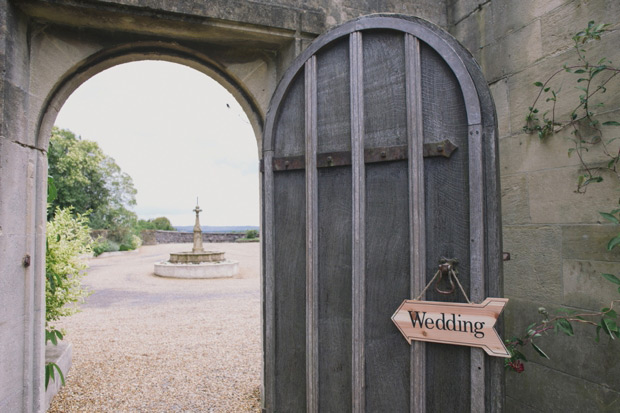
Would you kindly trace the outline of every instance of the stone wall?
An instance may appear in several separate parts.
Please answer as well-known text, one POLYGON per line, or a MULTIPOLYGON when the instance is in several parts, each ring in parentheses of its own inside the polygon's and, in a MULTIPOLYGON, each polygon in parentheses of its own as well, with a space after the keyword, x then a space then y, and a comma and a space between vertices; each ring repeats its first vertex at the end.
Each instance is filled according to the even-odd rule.
MULTIPOLYGON (((620 62, 620 3, 616 0, 553 0, 549 1, 479 0, 453 0, 449 6, 452 33, 474 54, 490 84, 497 108, 499 123, 504 251, 511 252, 512 259, 504 264, 505 296, 511 299, 505 313, 508 337, 524 333, 526 325, 542 319, 537 310, 541 305, 550 310, 565 306, 578 311, 597 310, 620 297, 614 285, 604 280, 599 273, 620 273, 620 249, 607 252, 605 244, 619 230, 601 218, 598 211, 609 211, 618 207, 618 179, 610 174, 604 176, 603 183, 591 185, 585 194, 574 193, 580 172, 577 156, 567 157, 571 135, 568 129, 544 141, 522 132, 525 116, 538 91, 533 82, 544 81, 556 69, 560 69, 564 63, 574 64, 576 60, 571 37, 591 20, 613 24, 601 41, 588 46, 593 55, 606 56, 618 66, 620 62)), ((592 327, 575 326, 575 337, 550 335, 537 341, 552 360, 545 360, 529 349, 526 353, 529 361, 523 374, 507 374, 507 411, 617 411, 620 401, 619 339, 612 343, 607 337, 597 344, 594 340, 595 333, 592 327)), ((620 118, 620 78, 609 83, 607 93, 599 96, 605 103, 604 113, 597 118, 601 121, 620 118)), ((564 81, 555 117, 566 117, 570 112, 567 100, 575 101, 581 92, 575 89, 576 82, 563 75, 564 81)), ((592 149, 587 155, 590 163, 605 159, 599 149, 592 149)), ((610 138, 620 135, 620 128, 606 130, 610 138)), ((617 142, 609 149, 618 151, 617 142)))
MULTIPOLYGON (((141 237, 143 241, 143 245, 151 245, 171 243, 193 243, 193 233, 174 231, 152 230, 146 230, 141 232, 141 237)), ((236 240, 245 237, 245 233, 209 233, 203 232, 202 235, 203 242, 208 243, 236 242, 236 240)))

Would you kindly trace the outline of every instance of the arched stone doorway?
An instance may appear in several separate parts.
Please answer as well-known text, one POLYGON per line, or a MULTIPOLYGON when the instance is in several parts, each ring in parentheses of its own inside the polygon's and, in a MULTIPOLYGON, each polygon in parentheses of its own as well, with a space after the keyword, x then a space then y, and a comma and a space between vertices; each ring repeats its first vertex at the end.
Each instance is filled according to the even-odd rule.
POLYGON ((183 48, 173 44, 154 43, 150 42, 124 45, 111 49, 107 49, 87 58, 79 66, 71 68, 69 72, 59 80, 57 86, 50 94, 46 100, 39 120, 36 146, 46 150, 51 128, 60 109, 68 97, 83 83, 100 72, 117 65, 125 63, 146 60, 161 60, 181 64, 197 70, 215 80, 233 95, 236 100, 240 103, 252 126, 257 142, 257 148, 261 147, 264 112, 261 108, 259 103, 245 85, 235 78, 221 65, 205 56, 197 53, 191 49, 183 48))
POLYGON ((170 40, 170 36, 147 36, 131 33, 79 28, 46 23, 31 22, 22 26, 24 42, 12 50, 15 66, 12 76, 17 86, 8 91, 14 106, 4 121, 8 137, 15 145, 4 145, 5 168, 13 173, 2 178, 6 184, 19 190, 0 201, 7 215, 14 214, 16 218, 10 226, 4 225, 3 232, 12 237, 11 250, 5 255, 21 257, 5 269, 15 283, 4 291, 11 291, 10 310, 4 313, 13 334, 1 343, 7 355, 19 355, 7 367, 12 371, 11 382, 19 384, 19 391, 2 399, 12 406, 21 406, 16 410, 39 411, 44 403, 44 301, 46 181, 47 173, 46 153, 50 131, 60 108, 69 95, 81 84, 99 72, 118 64, 141 60, 164 60, 189 66, 213 78, 230 92, 242 106, 253 128, 257 141, 257 153, 260 146, 265 112, 281 70, 302 46, 299 34, 293 32, 258 46, 244 28, 235 34, 228 27, 226 35, 211 37, 204 41, 170 40))

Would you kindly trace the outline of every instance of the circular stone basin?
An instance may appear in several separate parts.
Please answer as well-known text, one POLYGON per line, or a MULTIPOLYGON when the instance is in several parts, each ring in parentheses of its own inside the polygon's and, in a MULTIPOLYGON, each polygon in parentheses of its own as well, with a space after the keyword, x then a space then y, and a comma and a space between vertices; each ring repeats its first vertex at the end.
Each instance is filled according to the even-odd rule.
POLYGON ((154 273, 159 276, 177 278, 192 278, 196 279, 207 278, 228 278, 238 274, 239 270, 237 261, 231 261, 225 260, 220 262, 210 262, 197 264, 177 263, 172 263, 168 261, 161 262, 154 264, 154 273))
POLYGON ((174 263, 191 263, 196 264, 209 262, 209 263, 225 261, 224 254, 226 253, 218 251, 204 251, 202 252, 191 252, 171 253, 169 262, 174 263))

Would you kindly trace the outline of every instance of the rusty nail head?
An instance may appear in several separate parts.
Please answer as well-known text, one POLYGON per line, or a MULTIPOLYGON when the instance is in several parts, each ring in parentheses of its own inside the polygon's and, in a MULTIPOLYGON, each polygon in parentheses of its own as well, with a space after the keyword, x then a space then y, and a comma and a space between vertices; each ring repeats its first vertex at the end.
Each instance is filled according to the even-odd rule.
POLYGON ((31 263, 31 259, 30 255, 26 254, 23 259, 23 266, 27 268, 28 267, 29 267, 31 263))
POLYGON ((285 168, 288 168, 290 163, 289 161, 285 161, 285 168))
POLYGON ((380 154, 381 158, 386 158, 387 155, 385 151, 382 151, 380 154))
POLYGON ((327 158, 327 162, 329 166, 333 165, 333 160, 332 156, 328 156, 327 158))
POLYGON ((438 145, 436 148, 437 152, 443 152, 444 148, 443 145, 438 145))

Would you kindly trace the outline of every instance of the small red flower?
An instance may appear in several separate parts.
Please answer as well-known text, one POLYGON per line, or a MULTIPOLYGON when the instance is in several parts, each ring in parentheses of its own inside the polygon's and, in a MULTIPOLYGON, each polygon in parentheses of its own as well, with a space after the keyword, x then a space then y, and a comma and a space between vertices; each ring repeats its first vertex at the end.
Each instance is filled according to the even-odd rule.
POLYGON ((516 360, 507 364, 515 371, 515 372, 520 373, 524 371, 524 365, 520 360, 516 360))

